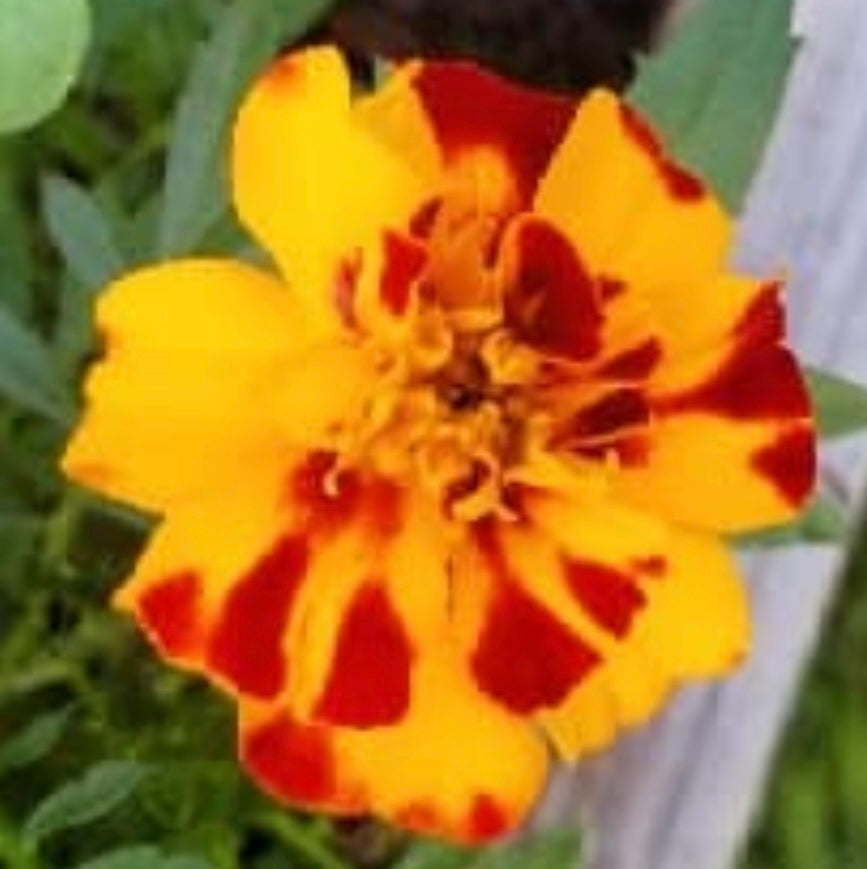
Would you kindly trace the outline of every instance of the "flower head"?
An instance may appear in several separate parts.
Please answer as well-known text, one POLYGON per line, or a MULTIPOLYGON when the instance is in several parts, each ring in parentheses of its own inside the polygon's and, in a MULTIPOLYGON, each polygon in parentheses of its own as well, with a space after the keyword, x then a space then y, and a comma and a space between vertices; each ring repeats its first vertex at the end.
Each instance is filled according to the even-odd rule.
POLYGON ((727 273, 732 225, 702 183, 670 159, 641 118, 609 92, 593 92, 579 103, 515 86, 465 63, 409 63, 372 96, 351 101, 347 75, 336 52, 317 48, 282 59, 253 86, 240 111, 234 134, 233 192, 239 217, 273 256, 280 278, 235 261, 187 260, 144 269, 119 281, 99 300, 98 317, 106 352, 87 380, 88 409, 63 464, 73 479, 160 513, 161 524, 116 603, 133 614, 164 657, 210 678, 237 699, 242 761, 265 789, 290 803, 340 813, 373 811, 409 827, 469 842, 514 829, 539 794, 549 762, 546 739, 567 759, 606 745, 622 727, 644 721, 681 680, 725 673, 747 652, 749 631, 744 590, 719 535, 787 520, 800 508, 813 486, 814 440, 805 388, 784 337, 778 283, 727 273))

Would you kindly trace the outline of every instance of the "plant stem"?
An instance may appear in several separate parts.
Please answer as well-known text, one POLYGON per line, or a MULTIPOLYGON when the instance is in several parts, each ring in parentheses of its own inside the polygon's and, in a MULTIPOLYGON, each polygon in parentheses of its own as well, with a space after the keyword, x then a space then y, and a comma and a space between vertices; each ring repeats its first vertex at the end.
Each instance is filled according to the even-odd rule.
POLYGON ((317 839, 313 831, 287 814, 275 812, 258 812, 251 820, 253 824, 275 836, 278 840, 291 849, 304 856, 320 869, 350 869, 349 865, 331 852, 329 848, 317 839))

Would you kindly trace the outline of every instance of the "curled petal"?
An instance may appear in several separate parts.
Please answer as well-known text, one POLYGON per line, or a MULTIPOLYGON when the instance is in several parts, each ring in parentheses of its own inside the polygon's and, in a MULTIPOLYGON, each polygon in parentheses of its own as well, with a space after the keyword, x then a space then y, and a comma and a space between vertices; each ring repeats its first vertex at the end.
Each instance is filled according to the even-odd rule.
POLYGON ((339 310, 334 298, 339 292, 347 257, 360 254, 375 273, 379 251, 379 239, 385 228, 405 226, 429 192, 424 182, 401 157, 376 140, 355 120, 350 108, 350 81, 339 52, 330 48, 316 48, 291 54, 278 61, 256 82, 243 103, 235 125, 233 149, 233 197, 241 219, 277 261, 295 291, 323 330, 339 325, 339 310))

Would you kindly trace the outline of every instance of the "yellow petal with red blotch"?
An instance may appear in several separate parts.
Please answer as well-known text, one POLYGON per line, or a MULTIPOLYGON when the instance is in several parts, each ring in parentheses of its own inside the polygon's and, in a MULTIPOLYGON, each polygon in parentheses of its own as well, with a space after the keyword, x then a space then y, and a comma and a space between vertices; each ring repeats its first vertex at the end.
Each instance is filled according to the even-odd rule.
POLYGON ((741 531, 786 521, 796 514, 812 492, 815 478, 815 436, 812 427, 810 401, 797 364, 789 350, 776 342, 777 327, 758 325, 712 351, 686 357, 683 365, 662 367, 652 383, 647 398, 654 417, 643 455, 615 475, 614 484, 622 497, 688 525, 729 532, 741 531))
POLYGON ((457 637, 479 689, 516 714, 530 715, 546 708, 556 708, 578 685, 584 683, 626 636, 646 603, 646 574, 653 571, 665 551, 666 526, 642 515, 596 499, 535 493, 517 497, 519 517, 516 521, 483 520, 471 528, 466 542, 455 556, 453 570, 453 618, 457 637))
POLYGON ((687 679, 715 677, 730 672, 750 650, 750 624, 746 591, 731 557, 719 541, 707 535, 671 529, 664 558, 655 563, 643 586, 648 598, 647 605, 636 615, 633 628, 620 645, 570 694, 558 709, 537 716, 560 754, 569 760, 609 745, 622 729, 644 723, 657 711, 672 689, 687 679))
POLYGON ((210 492, 199 501, 173 511, 158 530, 131 578, 115 597, 117 605, 133 613, 159 650, 173 660, 202 672, 232 694, 266 700, 281 697, 294 703, 310 689, 311 671, 319 678, 312 690, 324 713, 354 726, 371 726, 400 718, 404 713, 412 653, 407 634, 385 591, 384 554, 402 529, 405 513, 400 492, 386 481, 335 467, 333 455, 315 453, 288 459, 282 475, 255 465, 232 486, 210 492), (370 637, 381 641, 388 651, 377 672, 352 682, 373 661, 370 637), (331 632, 311 628, 312 618, 330 620, 331 632), (338 682, 328 674, 343 667, 352 679, 338 682), (359 642, 368 656, 358 660, 359 642))
POLYGON ((642 119, 612 93, 600 90, 591 92, 582 103, 536 194, 535 211, 561 227, 576 243, 596 273, 625 281, 630 289, 654 296, 679 292, 699 280, 712 278, 721 271, 729 254, 732 234, 731 222, 703 185, 669 158, 642 119))
POLYGON ((549 757, 542 741, 523 720, 512 716, 478 694, 445 636, 419 651, 413 675, 411 704, 407 716, 397 725, 366 730, 298 723, 276 709, 260 710, 242 705, 241 758, 251 774, 272 796, 302 808, 350 813, 372 812, 414 831, 468 843, 478 843, 501 836, 521 824, 538 797, 545 782, 549 757))
POLYGON ((146 508, 160 512, 218 481, 229 483, 252 463, 278 462, 284 439, 266 410, 275 370, 286 370, 307 344, 306 322, 284 286, 266 274, 236 262, 192 260, 151 267, 121 279, 106 291, 97 304, 97 325, 105 344, 104 359, 92 369, 85 386, 86 412, 67 447, 63 462, 64 471, 76 481, 146 508))
POLYGON ((480 210, 500 211, 504 204, 517 209, 529 205, 539 180, 562 139, 576 110, 574 100, 522 87, 468 62, 412 62, 398 69, 377 93, 357 102, 355 113, 391 149, 406 156, 419 172, 433 178, 443 169, 474 190, 480 210), (494 163, 505 173, 494 171, 494 163))
POLYGON ((377 259, 381 236, 386 227, 403 228, 430 192, 424 180, 411 170, 403 158, 372 137, 350 112, 350 79, 339 53, 333 48, 312 48, 283 57, 254 84, 243 103, 235 125, 233 147, 233 188, 235 205, 243 222, 276 259, 296 294, 317 314, 316 321, 322 329, 332 328, 339 317, 339 302, 348 274, 369 266, 365 259, 377 259))

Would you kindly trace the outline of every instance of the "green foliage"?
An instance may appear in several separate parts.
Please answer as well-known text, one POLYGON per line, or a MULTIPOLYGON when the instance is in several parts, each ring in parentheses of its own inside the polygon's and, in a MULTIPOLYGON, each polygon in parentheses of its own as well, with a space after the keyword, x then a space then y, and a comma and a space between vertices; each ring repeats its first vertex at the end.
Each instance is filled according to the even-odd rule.
POLYGON ((527 835, 516 843, 491 848, 483 852, 464 850, 433 842, 422 842, 414 845, 394 869, 571 869, 579 864, 581 852, 580 837, 575 830, 551 830, 527 835))
POLYGON ((867 528, 862 521, 853 558, 834 609, 829 616, 824 643, 805 684, 772 780, 764 811, 740 869, 861 869, 867 854, 867 671, 867 596, 863 593, 867 572, 867 528))
POLYGON ((83 60, 90 32, 90 11, 87 0, 0 0, 0 133, 18 130, 32 125, 57 108, 73 83, 83 60))
POLYGON ((728 0, 707 0, 696 9, 665 51, 649 58, 641 69, 631 96, 659 125, 676 154, 690 166, 700 169, 732 211, 739 211, 747 183, 755 170, 776 112, 794 47, 788 34, 793 0, 763 0, 759 2, 732 2, 728 0))
POLYGON ((809 386, 819 431, 824 438, 835 438, 855 433, 867 427, 867 387, 855 383, 837 375, 811 368, 807 373, 809 386))

